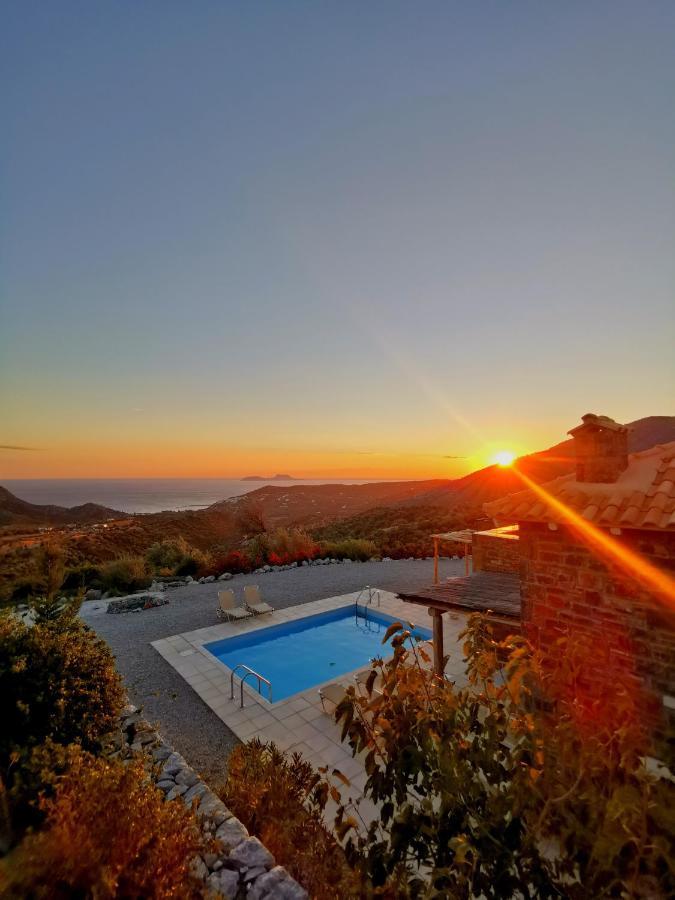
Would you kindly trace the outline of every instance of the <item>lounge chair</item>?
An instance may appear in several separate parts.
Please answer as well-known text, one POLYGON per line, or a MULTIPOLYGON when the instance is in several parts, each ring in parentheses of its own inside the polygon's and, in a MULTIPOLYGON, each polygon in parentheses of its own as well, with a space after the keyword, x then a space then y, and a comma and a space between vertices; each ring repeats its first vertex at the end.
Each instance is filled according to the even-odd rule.
POLYGON ((331 683, 320 688, 318 692, 319 694, 324 712, 328 712, 325 705, 325 701, 328 700, 336 708, 346 695, 346 689, 344 685, 340 683, 331 683))
POLYGON ((249 610, 236 605, 236 599, 233 589, 225 589, 218 592, 219 606, 217 610, 218 617, 231 621, 239 620, 250 617, 252 614, 249 610))
POLYGON ((259 587, 256 585, 248 585, 244 587, 244 604, 246 609, 255 615, 274 612, 274 608, 266 602, 263 602, 259 587))

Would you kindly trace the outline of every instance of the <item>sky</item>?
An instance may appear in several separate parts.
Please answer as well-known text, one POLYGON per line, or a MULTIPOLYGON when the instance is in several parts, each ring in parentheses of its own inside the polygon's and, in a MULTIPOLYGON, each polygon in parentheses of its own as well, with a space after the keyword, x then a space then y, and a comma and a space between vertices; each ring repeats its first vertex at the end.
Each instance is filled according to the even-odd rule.
POLYGON ((454 477, 489 462, 496 449, 529 452, 555 444, 589 410, 624 421, 675 412, 675 4, 671 2, 325 2, 10 2, 3 3, 0 48, 0 477, 218 477, 285 472, 302 477, 454 477))

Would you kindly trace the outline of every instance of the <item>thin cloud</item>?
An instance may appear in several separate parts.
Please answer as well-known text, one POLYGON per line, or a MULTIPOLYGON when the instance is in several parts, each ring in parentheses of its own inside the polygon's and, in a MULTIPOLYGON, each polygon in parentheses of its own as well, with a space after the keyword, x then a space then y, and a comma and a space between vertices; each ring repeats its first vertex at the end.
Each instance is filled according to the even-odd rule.
POLYGON ((0 450, 13 451, 28 451, 30 452, 35 451, 39 451, 43 448, 12 445, 0 445, 0 450))
POLYGON ((454 455, 445 455, 441 457, 444 459, 464 459, 468 458, 466 456, 454 455))

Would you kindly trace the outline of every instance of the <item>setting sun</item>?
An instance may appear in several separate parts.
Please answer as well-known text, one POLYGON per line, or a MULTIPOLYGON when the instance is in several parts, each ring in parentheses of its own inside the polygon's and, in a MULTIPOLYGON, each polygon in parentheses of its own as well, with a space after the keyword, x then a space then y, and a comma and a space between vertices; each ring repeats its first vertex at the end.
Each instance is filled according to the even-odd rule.
POLYGON ((515 454, 510 451, 504 450, 496 453, 493 458, 493 462, 498 465, 502 467, 506 467, 510 466, 513 462, 515 458, 515 454))

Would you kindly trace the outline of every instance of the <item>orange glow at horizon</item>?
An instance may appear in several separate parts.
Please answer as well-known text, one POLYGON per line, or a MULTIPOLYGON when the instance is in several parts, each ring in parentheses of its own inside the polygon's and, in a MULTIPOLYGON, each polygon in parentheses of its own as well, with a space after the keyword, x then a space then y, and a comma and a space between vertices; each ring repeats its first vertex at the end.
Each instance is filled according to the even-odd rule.
POLYGON ((671 605, 675 606, 675 579, 660 570, 641 555, 627 548, 609 534, 588 521, 561 501, 551 495, 543 488, 514 466, 514 471, 523 482, 546 504, 562 516, 565 524, 571 525, 584 540, 605 560, 622 568, 630 577, 643 580, 650 589, 667 600, 671 605))

